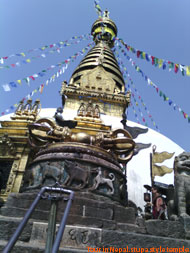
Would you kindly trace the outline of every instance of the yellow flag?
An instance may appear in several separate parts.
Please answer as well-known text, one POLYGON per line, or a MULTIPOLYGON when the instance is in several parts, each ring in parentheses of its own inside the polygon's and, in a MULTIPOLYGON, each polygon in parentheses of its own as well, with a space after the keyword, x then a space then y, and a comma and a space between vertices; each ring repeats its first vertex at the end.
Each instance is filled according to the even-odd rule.
POLYGON ((143 59, 146 59, 146 53, 144 52, 142 52, 142 55, 143 59))
POLYGON ((165 151, 160 153, 156 152, 153 152, 152 159, 152 163, 161 163, 168 159, 173 158, 171 157, 175 154, 173 153, 169 153, 165 151))
POLYGON ((159 59, 159 68, 161 68, 163 64, 163 60, 161 59, 159 59))
POLYGON ((21 84, 21 80, 17 80, 18 83, 21 84))
POLYGON ((168 167, 164 165, 159 165, 155 163, 161 163, 168 159, 172 158, 174 154, 175 153, 169 153, 165 151, 160 153, 156 152, 153 152, 152 157, 152 180, 154 180, 154 177, 157 176, 163 176, 168 173, 171 173, 173 170, 173 168, 168 168, 168 167))
POLYGON ((189 77, 190 75, 190 66, 187 66, 186 69, 186 73, 189 77))
POLYGON ((159 166, 155 164, 153 164, 152 169, 152 178, 154 179, 155 176, 163 176, 168 173, 171 173, 173 170, 173 168, 168 168, 167 166, 163 165, 159 166))

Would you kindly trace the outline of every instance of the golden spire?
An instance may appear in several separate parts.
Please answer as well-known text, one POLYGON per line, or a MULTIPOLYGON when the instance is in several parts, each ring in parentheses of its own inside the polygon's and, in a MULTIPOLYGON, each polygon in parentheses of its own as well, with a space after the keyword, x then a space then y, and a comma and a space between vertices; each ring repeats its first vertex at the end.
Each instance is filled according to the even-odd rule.
POLYGON ((109 17, 109 12, 105 11, 103 16, 97 19, 92 26, 91 32, 94 41, 96 45, 89 51, 74 71, 68 84, 64 82, 62 84, 61 95, 68 98, 65 100, 64 110, 69 109, 78 110, 81 104, 81 99, 88 104, 89 99, 96 103, 101 108, 103 108, 103 114, 112 116, 122 117, 123 113, 127 108, 130 101, 130 94, 125 94, 125 85, 123 77, 116 59, 111 49, 114 45, 114 41, 117 34, 117 28, 114 22, 109 17))
MULTIPOLYGON (((71 78, 69 84, 74 85, 81 86, 81 82, 83 78, 83 76, 90 72, 99 66, 105 71, 106 75, 115 82, 114 88, 121 92, 124 92, 124 82, 123 77, 117 62, 111 48, 114 44, 114 40, 117 35, 117 28, 115 24, 109 17, 108 11, 105 11, 103 17, 97 19, 92 26, 91 33, 96 44, 94 48, 92 48, 80 63, 73 73, 71 78)), ((107 93, 113 93, 111 88, 107 93)))

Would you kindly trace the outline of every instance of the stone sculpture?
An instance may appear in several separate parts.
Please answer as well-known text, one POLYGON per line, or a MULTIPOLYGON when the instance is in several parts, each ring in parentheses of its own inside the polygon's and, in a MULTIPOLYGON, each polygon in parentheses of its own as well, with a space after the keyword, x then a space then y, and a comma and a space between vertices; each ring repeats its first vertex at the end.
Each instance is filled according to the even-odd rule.
POLYGON ((100 185, 107 185, 108 189, 109 187, 109 192, 107 192, 111 195, 114 194, 114 189, 113 182, 115 179, 115 175, 113 173, 109 173, 109 177, 111 178, 106 178, 104 177, 100 166, 98 169, 98 173, 96 177, 94 178, 94 182, 93 189, 97 189, 100 185))
POLYGON ((190 152, 184 152, 179 155, 179 156, 175 157, 174 166, 174 171, 175 175, 174 180, 174 200, 169 201, 168 208, 168 214, 170 219, 177 219, 177 216, 185 217, 189 217, 190 215, 190 152))
POLYGON ((74 187, 76 188, 80 188, 80 189, 85 187, 88 183, 89 178, 89 174, 90 172, 79 166, 76 162, 72 162, 67 160, 65 160, 65 171, 66 171, 68 175, 64 183, 64 185, 68 186, 72 186, 72 184, 74 181, 80 184, 79 185, 74 187))
POLYGON ((23 190, 27 190, 36 189, 41 187, 44 185, 49 185, 54 184, 61 181, 63 175, 64 165, 64 164, 56 162, 51 162, 47 161, 42 163, 34 164, 31 169, 28 170, 28 173, 26 173, 25 180, 26 184, 27 182, 29 186, 23 189, 23 190))

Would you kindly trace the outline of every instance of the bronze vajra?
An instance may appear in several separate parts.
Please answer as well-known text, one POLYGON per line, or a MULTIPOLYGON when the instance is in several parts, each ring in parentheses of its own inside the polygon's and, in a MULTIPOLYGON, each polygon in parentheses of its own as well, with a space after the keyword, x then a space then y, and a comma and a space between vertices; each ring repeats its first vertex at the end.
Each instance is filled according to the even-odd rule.
POLYGON ((48 119, 41 119, 29 125, 30 143, 33 147, 44 147, 53 142, 72 142, 83 143, 91 145, 97 146, 104 149, 108 152, 112 152, 116 157, 119 162, 124 163, 128 162, 132 158, 135 146, 135 142, 133 141, 131 136, 126 130, 122 129, 118 129, 111 131, 108 133, 98 133, 95 135, 91 135, 87 133, 83 132, 77 133, 73 133, 71 128, 65 127, 60 127, 54 122, 48 119))

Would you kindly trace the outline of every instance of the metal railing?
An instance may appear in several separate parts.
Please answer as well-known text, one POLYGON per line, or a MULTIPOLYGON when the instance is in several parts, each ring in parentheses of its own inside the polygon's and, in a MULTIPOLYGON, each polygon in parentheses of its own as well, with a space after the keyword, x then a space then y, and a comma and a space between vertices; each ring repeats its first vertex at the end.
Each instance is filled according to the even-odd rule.
POLYGON ((57 253, 57 252, 59 248, 65 227, 69 212, 71 207, 72 201, 74 198, 74 192, 70 190, 63 189, 57 182, 54 186, 50 187, 43 187, 37 195, 30 207, 26 213, 18 227, 13 235, 2 252, 5 253, 11 252, 11 251, 27 223, 38 203, 41 198, 51 200, 51 205, 49 218, 48 223, 47 239, 46 242, 45 253, 57 253), (68 201, 57 233, 55 240, 54 241, 56 226, 57 206, 57 202, 61 200, 68 201), (69 194, 69 196, 65 196, 65 194, 69 194))

